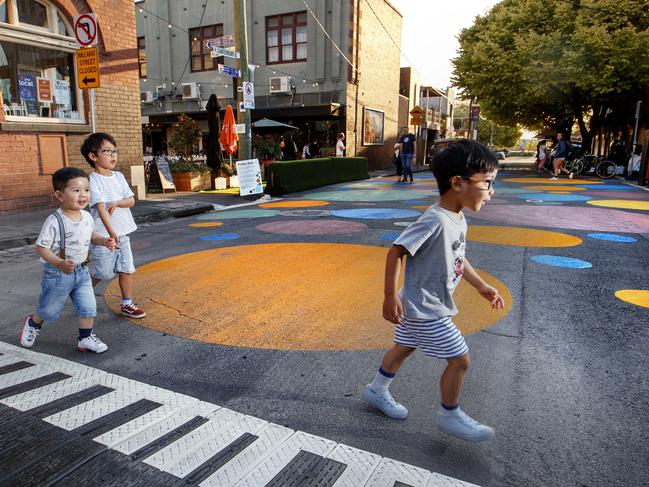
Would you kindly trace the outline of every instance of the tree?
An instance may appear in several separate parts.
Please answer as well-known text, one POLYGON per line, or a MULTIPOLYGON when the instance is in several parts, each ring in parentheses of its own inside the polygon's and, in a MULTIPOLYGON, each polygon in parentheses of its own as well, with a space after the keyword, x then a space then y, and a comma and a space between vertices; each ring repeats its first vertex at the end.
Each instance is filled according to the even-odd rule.
POLYGON ((478 141, 486 145, 491 145, 491 147, 495 147, 504 148, 513 146, 520 138, 522 134, 522 130, 517 127, 499 125, 488 120, 480 119, 477 124, 478 141))
POLYGON ((177 125, 168 144, 169 148, 173 150, 174 154, 186 162, 191 162, 192 156, 199 154, 199 141, 202 133, 198 123, 186 114, 183 113, 179 116, 177 125))
POLYGON ((536 129, 549 128, 569 132, 576 120, 586 148, 590 145, 595 130, 608 113, 608 124, 632 119, 635 101, 649 85, 649 20, 646 0, 504 0, 483 17, 477 17, 473 26, 460 32, 460 53, 454 60, 454 84, 463 89, 465 95, 478 99, 483 113, 496 122, 506 125, 519 124, 536 129))

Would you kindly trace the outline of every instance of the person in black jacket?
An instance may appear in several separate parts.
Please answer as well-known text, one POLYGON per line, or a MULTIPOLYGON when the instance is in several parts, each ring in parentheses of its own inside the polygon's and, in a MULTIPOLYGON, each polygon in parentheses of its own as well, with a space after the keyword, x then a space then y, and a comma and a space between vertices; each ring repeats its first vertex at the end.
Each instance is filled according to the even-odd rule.
POLYGON ((565 161, 568 155, 569 148, 564 138, 564 134, 561 132, 557 132, 557 142, 553 148, 554 162, 555 163, 553 176, 549 179, 553 180, 557 180, 560 173, 568 174, 569 179, 573 178, 574 174, 566 169, 564 168, 565 161))

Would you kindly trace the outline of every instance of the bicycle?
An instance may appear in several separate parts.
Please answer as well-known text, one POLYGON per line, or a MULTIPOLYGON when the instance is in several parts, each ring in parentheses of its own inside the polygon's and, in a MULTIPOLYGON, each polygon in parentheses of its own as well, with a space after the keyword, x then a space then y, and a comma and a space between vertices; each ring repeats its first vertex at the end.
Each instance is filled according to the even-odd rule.
POLYGON ((593 154, 585 153, 579 157, 569 161, 567 161, 565 165, 566 169, 576 175, 582 173, 589 175, 595 174, 602 179, 610 179, 617 173, 617 165, 614 161, 607 160, 593 154))

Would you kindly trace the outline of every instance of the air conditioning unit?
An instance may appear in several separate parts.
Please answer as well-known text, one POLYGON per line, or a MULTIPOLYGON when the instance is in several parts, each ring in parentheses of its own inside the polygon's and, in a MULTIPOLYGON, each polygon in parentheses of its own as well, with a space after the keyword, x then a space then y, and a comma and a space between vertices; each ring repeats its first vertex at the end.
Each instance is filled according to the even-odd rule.
POLYGON ((153 91, 142 91, 140 92, 141 102, 147 103, 150 103, 154 101, 153 91))
POLYGON ((269 80, 270 87, 269 88, 269 93, 273 94, 274 93, 291 93, 290 85, 290 81, 289 77, 270 77, 269 80))
POLYGON ((190 99, 194 99, 199 98, 199 89, 197 83, 193 82, 188 83, 182 83, 181 88, 182 100, 190 99))

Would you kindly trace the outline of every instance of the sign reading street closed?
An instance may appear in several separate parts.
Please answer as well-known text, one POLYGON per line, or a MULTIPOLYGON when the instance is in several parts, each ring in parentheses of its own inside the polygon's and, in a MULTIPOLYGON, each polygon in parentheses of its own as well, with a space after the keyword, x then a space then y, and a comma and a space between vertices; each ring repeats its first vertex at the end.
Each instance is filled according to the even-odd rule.
POLYGON ((77 80, 80 89, 99 88, 100 86, 100 80, 98 50, 96 47, 79 49, 76 56, 77 72, 77 80))

